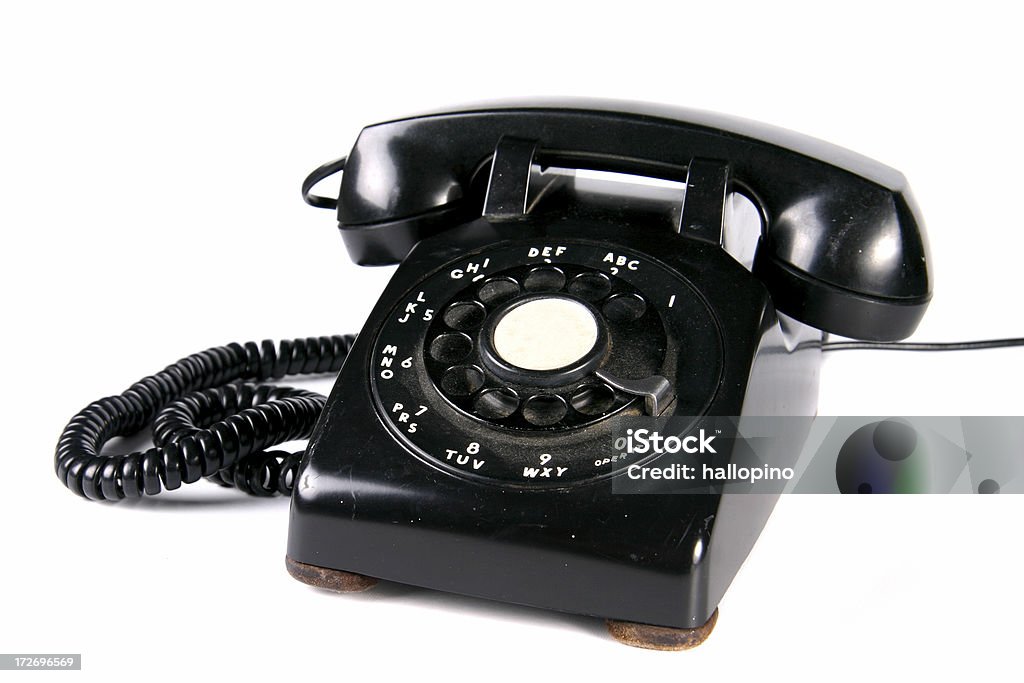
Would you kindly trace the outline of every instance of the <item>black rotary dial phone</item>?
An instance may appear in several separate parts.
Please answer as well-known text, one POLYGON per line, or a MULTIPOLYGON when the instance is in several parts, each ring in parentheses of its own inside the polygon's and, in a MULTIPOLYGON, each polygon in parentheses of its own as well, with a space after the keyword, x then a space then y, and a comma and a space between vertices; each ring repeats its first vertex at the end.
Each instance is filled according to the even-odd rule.
POLYGON ((607 618, 614 636, 644 647, 681 648, 700 642, 714 625, 718 603, 771 512, 775 496, 726 493, 700 495, 624 495, 613 488, 628 461, 606 456, 623 420, 641 417, 814 415, 823 331, 864 340, 897 340, 913 333, 930 300, 929 264, 921 220, 903 177, 892 169, 825 143, 756 124, 691 111, 607 103, 531 103, 428 114, 368 126, 347 157, 312 173, 302 191, 310 204, 335 208, 350 257, 360 265, 400 265, 358 337, 220 347, 189 358, 76 416, 58 447, 57 472, 69 487, 92 499, 149 494, 206 476, 258 493, 293 492, 286 566, 301 581, 337 590, 361 590, 381 579, 509 602, 607 618), (341 373, 326 404, 305 392, 219 384, 230 380, 339 369, 341 373), (103 438, 144 425, 167 403, 176 407, 157 416, 155 449, 105 460, 98 454, 103 438), (762 228, 750 263, 731 247, 730 201, 743 196, 756 208, 762 228), (303 457, 261 452, 271 444, 306 434, 316 421, 303 457), (311 195, 314 183, 343 169, 338 200, 311 195), (614 181, 579 169, 674 181, 680 185, 614 181), (116 427, 101 420, 125 411, 116 427))
POLYGON ((337 207, 339 226, 352 260, 365 265, 401 263, 354 346, 311 439, 294 491, 288 557, 294 576, 317 584, 335 570, 500 600, 662 627, 699 630, 707 624, 775 502, 753 495, 615 496, 607 479, 622 471, 604 458, 618 419, 628 415, 814 415, 821 330, 861 339, 895 340, 914 331, 931 297, 926 246, 916 208, 901 174, 852 153, 782 131, 692 112, 597 105, 505 106, 420 116, 365 127, 345 163, 337 207), (750 272, 723 248, 727 199, 734 191, 752 200, 765 224, 750 272), (669 199, 650 189, 591 191, 553 168, 611 171, 685 182, 685 195, 669 199))

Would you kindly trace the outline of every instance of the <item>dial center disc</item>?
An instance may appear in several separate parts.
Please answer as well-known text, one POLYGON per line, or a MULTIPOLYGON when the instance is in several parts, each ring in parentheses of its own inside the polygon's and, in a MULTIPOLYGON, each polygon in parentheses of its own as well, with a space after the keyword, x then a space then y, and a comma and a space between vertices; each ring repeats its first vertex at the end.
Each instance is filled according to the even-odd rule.
POLYGON ((579 302, 565 297, 552 296, 532 299, 510 309, 496 323, 493 334, 493 347, 498 356, 505 362, 516 367, 532 371, 548 371, 562 368, 577 362, 593 350, 599 336, 598 323, 588 308, 579 302))

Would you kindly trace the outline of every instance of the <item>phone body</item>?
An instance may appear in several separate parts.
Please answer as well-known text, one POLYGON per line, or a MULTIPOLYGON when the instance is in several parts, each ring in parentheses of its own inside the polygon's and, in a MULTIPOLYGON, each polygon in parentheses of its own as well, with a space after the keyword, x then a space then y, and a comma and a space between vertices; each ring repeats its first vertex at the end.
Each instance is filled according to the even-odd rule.
POLYGON ((689 495, 627 494, 615 486, 633 461, 608 450, 629 419, 674 417, 694 421, 715 416, 814 416, 823 334, 874 340, 904 339, 916 328, 932 296, 927 245, 921 218, 902 174, 854 153, 786 131, 712 114, 644 105, 587 101, 491 105, 410 117, 366 127, 346 159, 337 206, 338 224, 350 256, 358 265, 399 265, 353 346, 314 432, 295 479, 287 554, 291 574, 308 583, 342 589, 365 577, 683 632, 713 625, 716 608, 770 514, 778 496, 725 491, 689 495), (737 247, 729 208, 738 195, 754 207, 758 226, 751 240, 737 247), (679 183, 667 186, 578 177, 577 170, 619 173, 679 183))

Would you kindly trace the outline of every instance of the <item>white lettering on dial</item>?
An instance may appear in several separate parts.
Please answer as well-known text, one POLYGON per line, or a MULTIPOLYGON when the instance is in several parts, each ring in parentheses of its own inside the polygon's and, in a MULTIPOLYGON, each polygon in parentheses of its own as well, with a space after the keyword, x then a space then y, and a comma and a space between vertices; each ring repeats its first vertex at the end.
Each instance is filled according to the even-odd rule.
POLYGON ((639 266, 639 260, 631 259, 621 254, 617 255, 612 252, 608 252, 606 256, 602 260, 602 262, 611 264, 610 273, 614 275, 618 273, 620 268, 624 267, 632 271, 637 271, 639 266))
POLYGON ((541 247, 531 247, 528 252, 528 257, 531 258, 543 257, 548 258, 554 256, 560 256, 565 253, 567 248, 563 246, 545 246, 541 247))
MULTIPOLYGON (((480 459, 472 458, 468 455, 463 454, 456 450, 446 449, 446 460, 459 465, 467 465, 471 464, 473 470, 478 470, 484 466, 485 461, 480 459)), ((479 451, 479 445, 475 441, 477 452, 479 451)))
MULTIPOLYGON (((398 318, 398 322, 403 324, 409 321, 412 316, 417 314, 418 305, 426 302, 424 292, 420 291, 417 295, 414 301, 407 302, 401 316, 398 318)), ((430 321, 433 317, 434 309, 423 309, 422 321, 430 321)))
POLYGON ((523 470, 523 478, 560 478, 569 468, 561 466, 551 467, 544 467, 536 468, 526 466, 523 470))
POLYGON ((418 424, 410 421, 410 417, 421 415, 427 411, 426 407, 421 405, 415 413, 411 414, 405 411, 404 404, 396 402, 392 409, 392 413, 397 413, 396 423, 402 423, 406 428, 406 432, 410 434, 417 432, 418 424))
MULTIPOLYGON (((381 357, 379 365, 382 369, 379 374, 381 378, 387 380, 394 377, 393 365, 397 359, 398 347, 394 345, 385 345, 381 352, 381 357)), ((412 367, 413 361, 413 357, 407 357, 398 362, 401 368, 407 369, 412 367)))
POLYGON ((398 350, 396 346, 392 345, 386 345, 381 352, 380 368, 382 368, 379 374, 380 378, 385 380, 389 380, 394 377, 394 372, 391 368, 398 350))
POLYGON ((474 276, 473 279, 475 281, 483 277, 482 271, 488 267, 489 263, 489 258, 484 258, 482 262, 469 262, 462 268, 456 268, 449 272, 452 279, 461 279, 467 275, 474 276))
POLYGON ((552 455, 548 453, 542 453, 539 458, 541 467, 533 467, 525 466, 523 470, 523 478, 560 478, 568 471, 568 467, 560 466, 545 467, 552 459, 552 455))

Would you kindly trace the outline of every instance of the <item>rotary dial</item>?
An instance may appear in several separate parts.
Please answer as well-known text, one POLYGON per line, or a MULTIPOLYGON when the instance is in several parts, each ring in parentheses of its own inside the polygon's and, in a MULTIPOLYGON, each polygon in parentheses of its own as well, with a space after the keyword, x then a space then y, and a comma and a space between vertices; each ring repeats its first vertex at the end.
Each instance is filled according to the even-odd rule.
POLYGON ((566 483, 608 474, 618 455, 610 453, 616 415, 658 415, 673 406, 695 416, 712 396, 721 360, 700 364, 679 351, 688 344, 718 349, 717 325, 699 295, 676 274, 653 261, 597 243, 572 242, 562 245, 521 245, 496 248, 452 262, 429 275, 397 305, 382 326, 375 344, 371 379, 378 410, 387 425, 419 456, 454 473, 517 484, 538 485, 566 483), (679 377, 687 378, 688 387, 676 387, 679 377))

